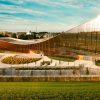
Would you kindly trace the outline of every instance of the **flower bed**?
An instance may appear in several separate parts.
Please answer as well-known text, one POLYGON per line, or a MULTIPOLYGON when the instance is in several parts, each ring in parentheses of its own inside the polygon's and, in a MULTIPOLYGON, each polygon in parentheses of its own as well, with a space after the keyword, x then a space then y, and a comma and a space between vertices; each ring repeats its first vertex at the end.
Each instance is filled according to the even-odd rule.
POLYGON ((19 58, 10 56, 8 57, 7 57, 1 60, 3 61, 0 62, 4 63, 9 64, 26 64, 30 63, 35 62, 41 59, 42 58, 19 58))

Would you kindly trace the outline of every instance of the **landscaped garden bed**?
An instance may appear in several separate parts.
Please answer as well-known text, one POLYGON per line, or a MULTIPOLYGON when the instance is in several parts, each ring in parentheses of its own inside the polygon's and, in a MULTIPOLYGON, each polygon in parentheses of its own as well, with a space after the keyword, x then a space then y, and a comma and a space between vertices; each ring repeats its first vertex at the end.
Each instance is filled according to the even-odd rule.
POLYGON ((7 57, 1 60, 2 63, 9 64, 26 64, 30 63, 35 62, 41 59, 42 58, 18 58, 14 56, 11 56, 7 57))

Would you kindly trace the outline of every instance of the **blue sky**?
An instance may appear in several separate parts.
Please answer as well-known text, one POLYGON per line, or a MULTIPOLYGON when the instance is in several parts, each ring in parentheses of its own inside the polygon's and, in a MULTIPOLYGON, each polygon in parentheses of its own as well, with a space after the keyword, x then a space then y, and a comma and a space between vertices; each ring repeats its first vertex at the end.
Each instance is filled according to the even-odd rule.
POLYGON ((83 23, 97 16, 100 12, 100 0, 0 0, 0 31, 6 30, 7 31, 28 31, 30 30, 35 31, 37 26, 37 30, 40 31, 46 31, 55 32, 62 31, 66 31, 71 28, 78 25, 83 23))

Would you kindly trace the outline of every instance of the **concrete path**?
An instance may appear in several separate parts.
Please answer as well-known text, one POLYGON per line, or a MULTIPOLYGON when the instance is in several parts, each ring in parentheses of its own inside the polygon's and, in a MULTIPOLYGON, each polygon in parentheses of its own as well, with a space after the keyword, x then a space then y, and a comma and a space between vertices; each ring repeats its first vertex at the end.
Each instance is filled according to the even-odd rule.
MULTIPOLYGON (((28 67, 39 67, 40 66, 41 68, 41 64, 43 61, 50 61, 51 63, 51 59, 46 56, 39 54, 34 54, 36 53, 30 54, 21 54, 17 55, 19 54, 4 53, 0 53, 0 69, 1 68, 16 67, 23 67, 21 66, 28 67), (35 63, 35 62, 27 64, 19 64, 21 65, 17 64, 18 65, 14 64, 16 65, 6 64, 2 63, 1 60, 5 58, 6 57, 11 56, 15 56, 16 55, 20 57, 26 57, 24 56, 35 58, 41 58, 41 60, 40 60, 35 63)), ((47 66, 50 67, 69 67, 76 66, 76 67, 81 65, 81 66, 93 68, 98 69, 100 69, 100 67, 95 65, 94 62, 85 60, 77 60, 73 62, 69 62, 61 61, 60 62, 57 60, 52 59, 52 63, 49 65, 47 66)), ((48 65, 43 65, 42 67, 44 67, 48 65)))

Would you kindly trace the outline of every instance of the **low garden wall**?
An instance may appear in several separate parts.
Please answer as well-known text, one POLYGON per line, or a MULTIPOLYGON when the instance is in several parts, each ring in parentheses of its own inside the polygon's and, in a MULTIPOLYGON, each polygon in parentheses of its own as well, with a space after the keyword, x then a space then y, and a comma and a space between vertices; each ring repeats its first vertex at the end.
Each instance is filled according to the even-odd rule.
POLYGON ((86 82, 90 81, 97 82, 95 81, 100 81, 100 76, 67 76, 69 77, 65 76, 67 77, 61 76, 59 77, 0 77, 0 82, 69 82, 74 81, 78 82, 78 81, 80 82, 83 81, 81 82, 88 81, 86 82))

